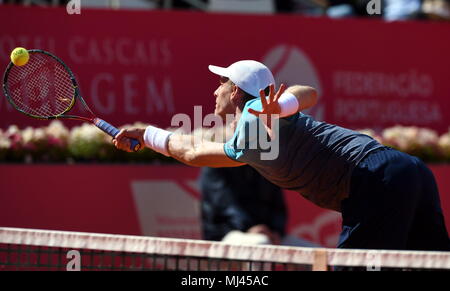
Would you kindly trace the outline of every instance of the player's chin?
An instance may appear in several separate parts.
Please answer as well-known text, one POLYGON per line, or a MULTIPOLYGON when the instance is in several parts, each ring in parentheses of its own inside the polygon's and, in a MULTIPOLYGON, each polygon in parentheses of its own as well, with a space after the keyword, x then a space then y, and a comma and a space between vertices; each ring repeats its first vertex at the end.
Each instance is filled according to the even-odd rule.
POLYGON ((217 107, 216 107, 214 111, 214 115, 221 117, 223 119, 225 115, 223 111, 219 109, 221 108, 217 107))

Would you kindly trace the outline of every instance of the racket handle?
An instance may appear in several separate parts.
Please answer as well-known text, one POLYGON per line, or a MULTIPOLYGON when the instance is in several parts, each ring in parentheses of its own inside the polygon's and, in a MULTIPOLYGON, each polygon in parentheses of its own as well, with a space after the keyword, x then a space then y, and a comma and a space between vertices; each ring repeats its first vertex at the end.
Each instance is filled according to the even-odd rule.
MULTIPOLYGON (((94 123, 97 127, 106 133, 113 137, 114 137, 119 133, 118 129, 107 122, 99 118, 95 118, 94 123)), ((137 151, 139 150, 141 146, 138 140, 134 139, 130 139, 130 149, 133 151, 137 151)))

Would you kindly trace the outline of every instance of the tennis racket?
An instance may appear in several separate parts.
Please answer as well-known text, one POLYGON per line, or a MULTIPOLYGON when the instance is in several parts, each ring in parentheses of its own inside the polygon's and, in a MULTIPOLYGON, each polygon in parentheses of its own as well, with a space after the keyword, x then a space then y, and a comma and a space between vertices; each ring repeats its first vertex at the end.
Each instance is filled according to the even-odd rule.
MULTIPOLYGON (((5 70, 3 81, 3 91, 10 104, 21 113, 34 118, 50 120, 63 118, 90 122, 106 133, 113 137, 120 133, 118 129, 105 121, 96 117, 82 97, 76 80, 72 72, 66 64, 62 62, 59 58, 48 52, 42 50, 34 49, 28 51, 30 56, 29 60, 24 66, 15 66, 11 61, 5 70), (89 115, 88 117, 65 114, 74 107, 76 101, 81 102, 89 115)), ((139 141, 132 139, 130 141, 130 150, 137 151, 141 146, 139 141)))

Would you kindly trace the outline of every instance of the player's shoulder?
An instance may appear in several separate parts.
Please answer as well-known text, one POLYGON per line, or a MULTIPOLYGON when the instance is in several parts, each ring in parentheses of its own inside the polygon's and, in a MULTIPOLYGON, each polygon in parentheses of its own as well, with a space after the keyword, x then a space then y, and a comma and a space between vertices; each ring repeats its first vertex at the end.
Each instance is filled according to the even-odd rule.
POLYGON ((257 111, 261 111, 262 109, 262 104, 259 98, 255 98, 248 101, 246 103, 243 110, 241 117, 242 120, 246 122, 255 122, 258 118, 254 115, 252 114, 248 111, 250 108, 257 111))
POLYGON ((260 98, 255 98, 246 102, 244 108, 248 110, 249 108, 260 111, 261 109, 262 111, 262 104, 260 98))

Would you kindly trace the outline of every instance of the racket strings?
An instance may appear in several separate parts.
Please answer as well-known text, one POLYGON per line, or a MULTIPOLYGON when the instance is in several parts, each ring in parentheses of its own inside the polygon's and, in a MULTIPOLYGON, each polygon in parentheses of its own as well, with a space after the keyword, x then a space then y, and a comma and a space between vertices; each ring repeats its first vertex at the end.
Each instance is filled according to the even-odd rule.
POLYGON ((23 66, 13 66, 9 72, 7 82, 7 88, 10 100, 17 108, 27 114, 45 118, 59 115, 67 111, 73 104, 73 100, 75 97, 75 91, 69 74, 66 70, 64 66, 52 57, 42 53, 31 53, 29 62, 23 66))

